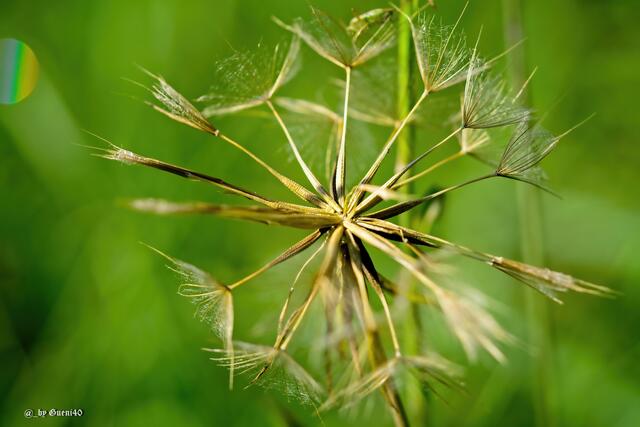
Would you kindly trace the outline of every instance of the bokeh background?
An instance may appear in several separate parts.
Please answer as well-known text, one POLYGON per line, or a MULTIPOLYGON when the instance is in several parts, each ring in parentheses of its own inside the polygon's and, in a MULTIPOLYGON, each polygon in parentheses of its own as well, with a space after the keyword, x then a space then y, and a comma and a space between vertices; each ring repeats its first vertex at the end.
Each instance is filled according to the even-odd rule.
MULTIPOLYGON (((258 388, 227 390, 226 371, 210 362, 200 347, 217 345, 207 327, 193 319, 193 307, 176 294, 176 278, 140 240, 208 269, 222 280, 231 280, 272 258, 300 234, 294 231, 212 218, 149 216, 123 209, 118 203, 125 198, 154 196, 182 200, 228 200, 207 187, 151 171, 117 165, 91 156, 81 144, 98 145, 82 128, 139 152, 212 173, 242 185, 268 191, 274 185, 248 164, 232 149, 164 118, 128 95, 143 96, 121 77, 141 79, 136 63, 160 73, 191 98, 206 92, 216 59, 285 36, 271 21, 272 14, 287 20, 308 13, 306 1, 222 0, 61 1, 3 0, 0 9, 0 36, 24 40, 37 54, 42 69, 36 91, 21 104, 0 107, 0 425, 177 426, 254 426, 321 425, 312 412, 258 388), (26 408, 83 408, 83 418, 23 419, 26 408), (258 250, 245 248, 259 238, 258 250)), ((429 401, 427 408, 431 425, 454 426, 536 425, 533 372, 541 366, 550 373, 543 387, 554 426, 640 426, 640 261, 640 150, 638 126, 639 29, 637 1, 540 0, 523 2, 527 65, 540 67, 530 91, 536 110, 549 113, 545 126, 561 132, 595 111, 596 117, 566 138, 544 166, 562 199, 543 196, 543 237, 546 265, 615 288, 623 295, 613 300, 568 295, 565 306, 549 304, 551 350, 541 362, 527 343, 526 288, 489 270, 463 267, 462 275, 493 298, 506 325, 524 344, 505 349, 510 361, 502 366, 486 356, 466 369, 467 392, 429 401)), ((515 183, 507 182, 469 188, 450 196, 437 233, 456 241, 516 258, 521 257, 515 183)), ((284 296, 294 265, 279 268, 251 286, 237 310, 239 329, 268 337, 275 303, 284 296)), ((263 121, 236 117, 216 124, 289 172, 295 170, 276 127, 263 121)), ((494 0, 472 1, 461 25, 473 35, 484 25, 482 51, 495 55, 504 47, 502 2, 494 0)), ((318 0, 313 4, 343 19, 386 2, 358 0, 318 0)), ((376 408, 354 420, 331 413, 322 418, 326 425, 389 425, 388 416, 376 408)), ((310 67, 294 81, 295 90, 317 96, 319 78, 326 78, 325 68, 310 67)), ((434 176, 436 184, 447 185, 477 166, 467 163, 434 176)), ((454 22, 464 2, 442 1, 438 8, 445 21, 454 22)))

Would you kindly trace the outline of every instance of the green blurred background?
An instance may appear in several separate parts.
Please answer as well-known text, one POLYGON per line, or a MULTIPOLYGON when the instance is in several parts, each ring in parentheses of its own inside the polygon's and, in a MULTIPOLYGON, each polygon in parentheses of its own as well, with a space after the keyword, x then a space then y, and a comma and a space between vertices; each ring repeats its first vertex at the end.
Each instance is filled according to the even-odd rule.
MULTIPOLYGON (((229 200, 207 187, 148 170, 125 167, 93 157, 79 144, 98 144, 80 129, 87 129, 135 151, 195 168, 268 193, 275 186, 263 174, 240 171, 242 156, 230 148, 164 118, 127 95, 140 93, 120 77, 141 79, 135 63, 160 73, 191 98, 206 92, 215 60, 261 42, 278 42, 284 35, 269 19, 273 14, 286 20, 309 13, 305 1, 245 0, 47 1, 3 0, 0 9, 0 36, 24 40, 38 56, 42 71, 34 94, 18 105, 0 107, 0 367, 1 425, 178 426, 250 426, 321 425, 310 411, 257 388, 227 390, 226 371, 210 362, 200 347, 217 345, 206 326, 193 320, 193 307, 176 295, 176 278, 140 240, 209 270, 222 280, 231 280, 272 258, 300 234, 294 231, 203 217, 151 217, 118 207, 119 199, 150 196, 181 200, 229 200), (23 419, 25 408, 83 408, 83 418, 23 419), (260 251, 243 249, 257 235, 260 251)), ((531 89, 535 109, 550 112, 545 124, 554 131, 563 131, 595 111, 596 117, 570 135, 544 164, 552 185, 564 198, 542 197, 546 265, 609 286, 624 294, 615 300, 568 296, 564 307, 550 304, 552 350, 542 365, 552 373, 544 391, 556 426, 640 426, 640 261, 640 225, 638 111, 640 65, 638 1, 538 0, 524 2, 527 63, 540 67, 531 89)), ((536 426, 531 377, 535 351, 528 345, 523 287, 495 273, 469 267, 462 275, 497 301, 501 320, 526 344, 505 349, 510 361, 502 366, 485 356, 466 370, 467 394, 447 394, 447 402, 429 401, 428 418, 438 426, 536 426)), ((436 230, 440 235, 477 248, 521 259, 514 183, 499 183, 466 189, 447 198, 446 214, 436 230)), ((237 307, 239 329, 269 337, 274 313, 296 265, 278 268, 253 285, 237 307)), ((216 124, 289 172, 294 170, 276 127, 259 120, 223 119, 216 124)), ((462 24, 473 35, 484 25, 482 51, 496 55, 504 46, 501 1, 472 1, 462 24)), ((317 6, 341 18, 386 3, 360 0, 317 0, 317 6)), ((326 425, 388 425, 387 415, 375 408, 354 419, 331 413, 323 417, 326 425)), ((318 69, 308 69, 296 78, 295 89, 317 95, 318 69)), ((445 21, 454 22, 464 2, 441 1, 438 9, 445 21)), ((450 184, 476 165, 467 164, 437 175, 436 184, 450 184)))

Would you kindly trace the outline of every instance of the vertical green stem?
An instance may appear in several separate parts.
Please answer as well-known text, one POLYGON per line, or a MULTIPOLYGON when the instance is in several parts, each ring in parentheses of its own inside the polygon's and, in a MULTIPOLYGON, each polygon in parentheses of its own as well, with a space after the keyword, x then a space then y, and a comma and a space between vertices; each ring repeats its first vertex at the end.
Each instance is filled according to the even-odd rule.
MULTIPOLYGON (((406 19, 399 18, 397 61, 398 65, 397 84, 397 98, 396 117, 400 120, 407 116, 415 100, 411 85, 412 71, 415 67, 415 59, 412 53, 413 42, 410 26, 406 19)), ((404 349, 407 354, 417 354, 421 353, 422 331, 418 310, 414 303, 410 303, 411 307, 406 317, 406 323, 403 329, 404 335, 404 349)), ((421 385, 414 381, 408 380, 406 394, 407 410, 415 425, 425 425, 425 402, 422 395, 421 385)), ((397 154, 395 164, 395 171, 400 170, 413 159, 414 149, 414 132, 410 124, 399 136, 397 142, 397 154)), ((410 17, 419 7, 419 0, 400 0, 400 8, 410 17)), ((411 220, 410 213, 406 213, 399 218, 400 224, 409 227, 411 220)), ((401 189, 408 194, 411 192, 411 186, 407 185, 401 189)), ((406 172, 408 177, 410 172, 406 172)))
MULTIPOLYGON (((531 366, 531 383, 536 426, 549 427, 556 425, 552 412, 551 404, 554 396, 553 379, 553 360, 551 356, 551 326, 549 309, 546 301, 525 288, 524 293, 528 339, 536 351, 531 366)), ((519 214, 521 249, 523 261, 537 265, 543 264, 544 252, 542 211, 540 190, 532 186, 520 185, 517 188, 518 216, 519 214)), ((505 42, 510 47, 523 39, 523 12, 524 0, 503 0, 505 42)), ((511 54, 509 63, 510 79, 513 87, 518 88, 524 84, 528 74, 524 49, 520 48, 511 54)), ((522 96, 527 105, 531 105, 531 95, 526 89, 522 96)))
MULTIPOLYGON (((406 19, 399 19, 397 60, 398 64, 397 83, 397 116, 399 120, 407 116, 412 104, 411 82, 412 56, 412 42, 410 26, 406 19)), ((411 160, 413 151, 411 126, 407 126, 404 132, 399 135, 396 145, 397 147, 397 153, 395 169, 399 170, 411 160)), ((411 16, 415 7, 416 0, 400 0, 400 7, 407 15, 411 16)))

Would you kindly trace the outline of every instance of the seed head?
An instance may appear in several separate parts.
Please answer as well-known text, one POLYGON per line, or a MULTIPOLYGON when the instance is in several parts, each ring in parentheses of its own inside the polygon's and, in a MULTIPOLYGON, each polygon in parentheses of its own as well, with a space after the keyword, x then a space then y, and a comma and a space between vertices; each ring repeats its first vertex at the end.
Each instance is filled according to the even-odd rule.
MULTIPOLYGON (((144 199, 130 202, 132 209, 158 214, 203 214, 305 230, 305 236, 254 272, 225 284, 197 267, 161 253, 183 280, 178 292, 196 304, 196 316, 210 324, 223 343, 222 349, 213 349, 213 360, 235 373, 251 373, 252 383, 277 388, 289 397, 324 408, 353 404, 380 389, 397 425, 407 424, 397 381, 407 371, 430 388, 459 385, 459 369, 434 352, 409 354, 400 330, 408 302, 439 312, 472 361, 483 350, 502 363, 506 357, 501 347, 514 340, 478 299, 448 285, 455 281, 455 272, 441 264, 442 253, 470 258, 518 279, 558 303, 557 293, 573 292, 600 295, 610 295, 610 290, 561 273, 471 249, 429 233, 430 226, 441 214, 443 196, 483 180, 509 178, 539 186, 540 164, 561 139, 532 122, 529 109, 522 107, 498 77, 488 74, 494 60, 480 62, 458 28, 460 20, 450 27, 441 25, 430 10, 404 17, 398 9, 377 9, 354 16, 346 26, 313 7, 311 21, 296 20, 291 24, 277 23, 294 35, 290 42, 270 50, 261 44, 257 54, 237 54, 219 65, 211 92, 198 99, 205 104, 201 112, 162 78, 152 75, 153 108, 174 120, 208 134, 242 152, 256 166, 263 169, 290 192, 293 201, 274 199, 210 175, 138 154, 110 145, 101 156, 124 163, 145 166, 206 184, 252 202, 248 206, 144 199), (234 294, 238 287, 261 286, 253 280, 270 269, 304 253, 308 256, 296 276, 281 290, 285 296, 274 330, 276 337, 271 346, 233 342, 234 294), (393 63, 384 59, 383 52, 393 44, 398 19, 409 20, 422 89, 409 113, 398 118, 378 108, 394 90, 377 85, 379 103, 368 104, 359 82, 366 65, 375 70, 393 63), (208 122, 207 117, 240 112, 254 108, 269 116, 282 132, 282 144, 289 148, 306 181, 297 182, 263 160, 258 155, 208 122), (456 91, 462 101, 461 110, 451 112, 458 124, 445 138, 429 142, 421 140, 415 158, 389 176, 375 182, 401 134, 413 125, 427 123, 431 117, 421 117, 421 106, 430 102, 435 91, 456 91), (338 110, 310 100, 282 97, 280 92, 297 71, 301 40, 314 52, 343 69, 344 79, 340 86, 344 97, 338 110), (447 166, 468 155, 481 157, 480 150, 495 144, 494 128, 512 133, 500 158, 492 164, 493 170, 462 182, 416 195, 402 191, 408 183, 424 179, 436 168, 447 166), (332 124, 332 137, 326 141, 330 175, 324 180, 317 177, 299 149, 299 143, 282 110, 332 124), (362 124, 392 129, 363 175, 352 179, 353 169, 353 125, 362 124), (322 367, 295 362, 295 343, 304 338, 299 331, 310 324, 316 305, 323 307, 322 367), (391 259, 401 270, 398 281, 379 269, 370 252, 375 251, 391 259), (436 150, 458 142, 456 153, 420 169, 436 150), (394 222, 400 214, 410 211, 420 214, 414 229, 394 222), (315 269, 310 281, 303 280, 302 271, 315 269)), ((273 140, 261 145, 274 149, 273 140)))

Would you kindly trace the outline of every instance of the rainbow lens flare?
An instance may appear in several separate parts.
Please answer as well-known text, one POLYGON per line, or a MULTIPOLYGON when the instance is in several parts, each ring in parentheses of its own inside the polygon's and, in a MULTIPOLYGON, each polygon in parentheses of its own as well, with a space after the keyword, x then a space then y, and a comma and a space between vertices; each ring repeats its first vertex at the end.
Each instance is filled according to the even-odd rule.
POLYGON ((39 65, 35 55, 31 49, 24 43, 18 40, 12 39, 0 39, 0 104, 14 104, 21 101, 31 94, 36 85, 39 65))

